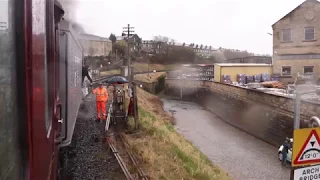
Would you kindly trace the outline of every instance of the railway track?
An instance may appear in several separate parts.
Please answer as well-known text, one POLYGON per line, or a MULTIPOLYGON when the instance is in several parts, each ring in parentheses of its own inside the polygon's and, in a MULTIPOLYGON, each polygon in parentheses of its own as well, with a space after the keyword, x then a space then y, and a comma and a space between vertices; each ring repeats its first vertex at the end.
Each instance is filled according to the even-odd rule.
POLYGON ((149 179, 139 165, 139 164, 136 158, 132 152, 130 151, 128 142, 125 139, 123 131, 125 129, 119 125, 115 124, 117 125, 110 126, 110 120, 112 109, 112 102, 111 102, 105 126, 106 137, 107 139, 107 143, 111 151, 117 160, 117 161, 121 168, 124 174, 128 180, 137 180, 135 179, 147 180, 149 179), (134 167, 134 171, 128 169, 129 166, 134 167))
POLYGON ((118 151, 115 145, 113 144, 115 143, 109 142, 108 144, 111 150, 118 162, 118 163, 120 166, 124 174, 128 180, 134 180, 134 179, 127 167, 126 164, 121 156, 120 156, 118 151))
POLYGON ((138 163, 137 159, 128 147, 129 147, 128 143, 125 140, 124 136, 122 132, 115 132, 111 134, 114 136, 113 140, 108 139, 108 145, 110 148, 113 154, 117 160, 123 172, 127 179, 128 180, 138 180, 136 179, 143 180, 149 180, 148 176, 145 173, 141 168, 138 163))
MULTIPOLYGON (((149 179, 139 165, 139 163, 133 153, 130 151, 128 142, 126 140, 124 133, 125 128, 126 127, 121 124, 112 124, 110 125, 112 109, 113 109, 113 98, 108 109, 108 113, 107 118, 105 125, 105 129, 104 130, 107 144, 110 149, 112 153, 115 157, 125 176, 128 180, 137 180, 135 179, 147 180, 149 179)), ((110 95, 114 95, 111 92, 110 95)))
POLYGON ((139 163, 138 163, 137 159, 132 152, 128 149, 129 145, 125 139, 123 133, 120 133, 119 136, 121 140, 121 141, 125 147, 125 149, 133 165, 136 169, 138 176, 141 180, 147 180, 149 179, 147 175, 146 175, 141 167, 139 167, 139 163))
MULTIPOLYGON (((119 126, 118 125, 110 127, 110 119, 112 108, 112 101, 110 105, 106 123, 105 125, 105 129, 107 140, 107 144, 111 151, 115 157, 125 176, 128 180, 134 180, 138 179, 143 180, 149 180, 149 178, 142 169, 139 165, 139 163, 136 158, 134 154, 130 151, 128 142, 127 142, 123 133, 124 128, 118 128, 119 126), (129 166, 134 168, 128 169, 129 166)), ((120 74, 114 74, 116 75, 112 75, 106 76, 93 80, 93 84, 95 84, 106 81, 109 78, 113 76, 117 76, 120 74)), ((153 73, 152 72, 154 71, 150 71, 146 72, 135 72, 135 74, 153 73)), ((160 72, 166 72, 164 71, 157 71, 160 72)))

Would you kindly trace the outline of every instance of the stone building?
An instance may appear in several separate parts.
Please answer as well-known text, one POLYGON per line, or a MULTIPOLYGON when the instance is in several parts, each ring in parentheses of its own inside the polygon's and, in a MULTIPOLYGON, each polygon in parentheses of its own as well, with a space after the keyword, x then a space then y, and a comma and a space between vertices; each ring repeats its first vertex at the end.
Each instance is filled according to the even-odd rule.
POLYGON ((194 51, 198 56, 208 58, 211 56, 213 56, 216 51, 217 51, 216 49, 212 49, 211 45, 210 47, 206 47, 205 45, 205 47, 197 48, 193 48, 194 51))
MULTIPOLYGON (((141 38, 136 34, 134 34, 129 36, 130 52, 140 52, 140 51, 142 47, 142 42, 141 38)), ((127 36, 119 36, 115 37, 117 38, 116 44, 117 43, 123 46, 127 46, 128 39, 127 36)))
POLYGON ((142 50, 149 53, 159 54, 160 53, 166 53, 167 45, 169 45, 165 42, 150 40, 143 40, 142 43, 142 50))
POLYGON ((320 3, 316 0, 306 0, 301 4, 278 21, 272 25, 273 31, 273 73, 280 75, 280 81, 287 83, 295 81, 297 75, 305 75, 318 80, 320 76, 320 27, 320 3))
POLYGON ((79 40, 84 50, 84 55, 87 56, 108 56, 109 54, 112 50, 112 43, 108 38, 100 37, 95 35, 89 34, 80 34, 79 36, 79 40))

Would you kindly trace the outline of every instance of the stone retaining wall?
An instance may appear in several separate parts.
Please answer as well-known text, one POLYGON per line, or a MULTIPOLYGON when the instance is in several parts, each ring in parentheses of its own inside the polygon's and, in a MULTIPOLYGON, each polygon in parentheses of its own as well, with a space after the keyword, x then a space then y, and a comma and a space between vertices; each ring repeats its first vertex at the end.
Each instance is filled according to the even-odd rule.
MULTIPOLYGON (((293 109, 294 99, 271 94, 267 94, 261 91, 249 89, 241 87, 219 83, 207 81, 177 80, 173 79, 166 79, 166 93, 174 95, 178 95, 182 84, 183 92, 197 92, 195 93, 186 93, 187 96, 193 95, 198 101, 198 102, 217 115, 221 117, 222 120, 272 144, 277 146, 281 144, 286 137, 292 137, 293 131, 293 119, 294 111, 293 109)), ((320 114, 320 104, 303 101, 301 103, 301 127, 307 127, 307 120, 312 116, 320 114)))
POLYGON ((158 82, 151 82, 151 83, 135 80, 133 81, 136 82, 138 86, 142 85, 142 89, 152 94, 155 94, 156 90, 156 84, 157 86, 158 82))

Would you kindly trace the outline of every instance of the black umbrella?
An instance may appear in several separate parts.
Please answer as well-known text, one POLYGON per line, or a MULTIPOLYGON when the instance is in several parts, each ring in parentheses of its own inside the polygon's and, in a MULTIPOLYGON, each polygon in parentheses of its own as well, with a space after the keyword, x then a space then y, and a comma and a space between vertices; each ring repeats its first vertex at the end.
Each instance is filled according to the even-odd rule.
POLYGON ((128 80, 125 78, 121 76, 114 76, 109 78, 104 82, 111 84, 118 83, 128 83, 128 80))

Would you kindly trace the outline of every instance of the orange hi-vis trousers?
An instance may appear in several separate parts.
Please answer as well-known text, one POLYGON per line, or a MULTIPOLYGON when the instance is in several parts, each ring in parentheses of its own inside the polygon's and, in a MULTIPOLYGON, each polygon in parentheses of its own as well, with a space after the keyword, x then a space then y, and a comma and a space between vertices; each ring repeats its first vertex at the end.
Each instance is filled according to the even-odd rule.
POLYGON ((100 119, 100 111, 102 111, 103 116, 103 120, 106 120, 106 102, 104 101, 96 101, 97 116, 98 119, 100 119))

